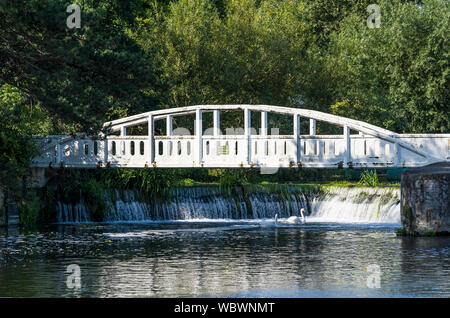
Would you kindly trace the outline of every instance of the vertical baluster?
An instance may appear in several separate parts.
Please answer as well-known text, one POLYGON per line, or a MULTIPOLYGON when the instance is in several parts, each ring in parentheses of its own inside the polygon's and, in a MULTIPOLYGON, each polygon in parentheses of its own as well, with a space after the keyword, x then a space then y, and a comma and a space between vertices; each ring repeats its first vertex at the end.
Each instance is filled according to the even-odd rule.
POLYGON ((197 156, 196 161, 199 166, 202 160, 203 154, 202 129, 202 112, 200 108, 197 108, 196 111, 195 130, 197 149, 197 156))
POLYGON ((316 134, 316 120, 312 119, 310 119, 310 133, 308 133, 312 136, 315 136, 316 134))
POLYGON ((244 132, 245 138, 247 163, 250 164, 251 160, 251 114, 249 109, 245 107, 244 112, 244 132))
POLYGON ((220 114, 219 110, 214 110, 213 113, 213 136, 219 136, 220 134, 220 114))
POLYGON ((349 127, 345 125, 344 128, 344 166, 348 165, 349 162, 351 162, 351 144, 350 133, 350 129, 349 127))
POLYGON ((268 119, 267 112, 261 112, 261 128, 260 135, 263 136, 267 136, 268 130, 267 128, 268 124, 268 119))
POLYGON ((168 136, 172 136, 173 126, 172 115, 167 115, 166 118, 166 135, 168 136))
POLYGON ((104 136, 103 145, 103 150, 102 148, 103 154, 103 158, 104 166, 106 166, 108 162, 108 140, 106 136, 104 136))
POLYGON ((120 136, 125 137, 127 134, 127 128, 122 126, 120 129, 120 136))
POLYGON ((401 161, 400 152, 400 148, 397 142, 395 142, 393 147, 394 157, 394 166, 399 166, 401 161))
POLYGON ((300 116, 297 114, 295 114, 293 118, 294 119, 293 126, 293 134, 294 142, 296 146, 296 156, 298 164, 300 161, 301 163, 301 148, 300 129, 300 116))
POLYGON ((153 115, 149 115, 148 118, 148 156, 147 154, 148 162, 151 164, 153 164, 154 160, 154 120, 153 115))

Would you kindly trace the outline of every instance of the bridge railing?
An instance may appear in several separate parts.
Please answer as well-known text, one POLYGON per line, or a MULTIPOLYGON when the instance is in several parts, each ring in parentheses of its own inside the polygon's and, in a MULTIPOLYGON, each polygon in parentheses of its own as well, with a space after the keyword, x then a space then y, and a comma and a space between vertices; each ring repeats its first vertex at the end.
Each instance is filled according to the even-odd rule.
POLYGON ((208 167, 212 168, 231 167, 293 167, 297 166, 330 168, 335 167, 407 167, 422 166, 436 161, 450 161, 450 134, 401 135, 363 122, 309 110, 263 105, 200 105, 176 109, 160 110, 133 116, 107 123, 111 133, 120 132, 120 136, 110 134, 103 138, 92 139, 87 137, 51 136, 37 139, 42 154, 33 160, 32 166, 37 167, 61 166, 77 168, 108 167, 125 167, 134 168, 157 167, 208 167), (293 120, 293 135, 268 134, 268 112, 272 112, 292 116, 293 120), (231 133, 222 135, 220 131, 220 110, 234 110, 244 112, 244 128, 230 129, 231 133), (188 129, 186 135, 174 135, 172 124, 173 117, 187 114, 195 114, 194 135, 190 135, 188 129), (316 119, 343 127, 343 135, 316 135, 316 119), (127 128, 142 124, 148 125, 148 136, 127 136, 127 128), (213 127, 208 133, 202 130, 202 111, 213 112, 213 127), (261 127, 259 135, 251 126, 251 111, 261 111, 261 127), (166 119, 166 136, 155 135, 155 120, 166 119), (310 125, 309 134, 300 134, 300 116, 306 116, 310 125), (356 135, 350 135, 350 129, 360 132, 356 135))
POLYGON ((154 140, 155 146, 154 145, 155 153, 154 158, 155 166, 160 167, 179 167, 181 163, 185 167, 194 167, 197 150, 197 147, 194 136, 155 136, 154 140))
MULTIPOLYGON (((33 159, 33 166, 46 167, 50 166, 57 167, 61 165, 76 168, 102 167, 106 166, 138 168, 151 167, 292 167, 300 165, 306 167, 339 167, 345 161, 345 141, 342 136, 326 135, 301 135, 297 141, 292 135, 272 135, 268 136, 252 135, 248 138, 243 135, 227 135, 225 136, 202 136, 201 161, 197 164, 199 152, 195 136, 155 136, 152 145, 153 152, 150 154, 150 142, 147 136, 108 136, 107 138, 94 140, 89 138, 74 139, 69 137, 59 136, 40 143, 40 149, 44 149, 39 157, 33 159)), ((350 135, 350 162, 353 167, 370 167, 409 166, 413 163, 418 166, 427 164, 427 159, 401 148, 396 151, 394 143, 370 136, 358 135, 350 135), (396 163, 397 157, 402 159, 396 163)), ((424 136, 407 135, 401 139, 429 152, 435 152, 446 148, 449 138, 436 138, 432 140, 424 136)))

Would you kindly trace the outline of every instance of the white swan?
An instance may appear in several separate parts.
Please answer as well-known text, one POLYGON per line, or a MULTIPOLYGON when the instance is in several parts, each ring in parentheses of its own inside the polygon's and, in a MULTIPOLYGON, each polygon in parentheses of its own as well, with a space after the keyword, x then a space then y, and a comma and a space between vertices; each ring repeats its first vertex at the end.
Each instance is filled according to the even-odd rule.
POLYGON ((287 219, 287 222, 290 223, 298 224, 299 223, 305 223, 305 218, 304 213, 307 211, 303 208, 302 207, 300 211, 301 217, 296 216, 292 216, 287 219))
POLYGON ((278 214, 275 214, 274 219, 274 221, 267 219, 269 220, 266 220, 262 219, 259 224, 259 226, 264 227, 271 227, 278 226, 278 214))

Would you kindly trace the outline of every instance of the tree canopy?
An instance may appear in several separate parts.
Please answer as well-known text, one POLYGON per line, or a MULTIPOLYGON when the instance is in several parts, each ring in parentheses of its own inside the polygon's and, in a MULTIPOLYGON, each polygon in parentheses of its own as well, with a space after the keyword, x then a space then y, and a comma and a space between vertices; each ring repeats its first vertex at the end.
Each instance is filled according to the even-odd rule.
POLYGON ((29 1, 1 0, 0 7, 0 80, 19 89, 35 102, 40 104, 56 118, 78 130, 91 132, 97 129, 108 113, 114 113, 115 109, 132 107, 143 109, 145 104, 149 103, 143 90, 151 90, 155 82, 155 73, 152 67, 152 59, 148 58, 136 42, 127 34, 127 30, 133 27, 136 18, 143 9, 144 2, 139 0, 128 1, 88 0, 74 2, 81 6, 81 28, 69 29, 66 25, 66 12, 67 2, 57 0, 29 1))

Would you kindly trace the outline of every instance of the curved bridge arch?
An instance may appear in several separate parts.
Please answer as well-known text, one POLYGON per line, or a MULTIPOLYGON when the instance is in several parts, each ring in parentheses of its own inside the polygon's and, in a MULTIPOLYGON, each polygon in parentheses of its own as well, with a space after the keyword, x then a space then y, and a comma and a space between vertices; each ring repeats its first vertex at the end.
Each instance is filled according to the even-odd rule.
POLYGON ((107 122, 103 126, 108 131, 108 136, 102 136, 102 140, 92 140, 88 138, 73 138, 66 136, 49 136, 41 157, 34 158, 34 166, 52 165, 74 167, 110 166, 139 168, 150 167, 250 167, 271 168, 300 166, 305 167, 415 167, 441 161, 449 161, 450 134, 400 134, 360 121, 312 110, 266 105, 240 105, 199 105, 176 108, 156 110, 107 122), (244 111, 244 134, 220 135, 220 111, 244 111), (267 116, 271 113, 289 115, 293 117, 293 135, 267 135, 267 116), (195 135, 172 136, 172 117, 195 114, 195 135), (315 134, 316 120, 343 127, 343 135, 331 135, 323 136, 315 134), (203 135, 202 114, 206 112, 214 112, 214 126, 212 135, 203 135), (148 136, 126 136, 127 128, 147 123, 150 128, 148 136), (251 134, 250 120, 252 112, 261 113, 261 135, 251 134), (166 119, 167 136, 154 136, 154 121, 166 119), (311 127, 309 134, 300 135, 300 118, 310 120, 311 127), (350 129, 358 131, 360 135, 350 135, 350 129), (109 134, 120 131, 120 137, 109 134))

